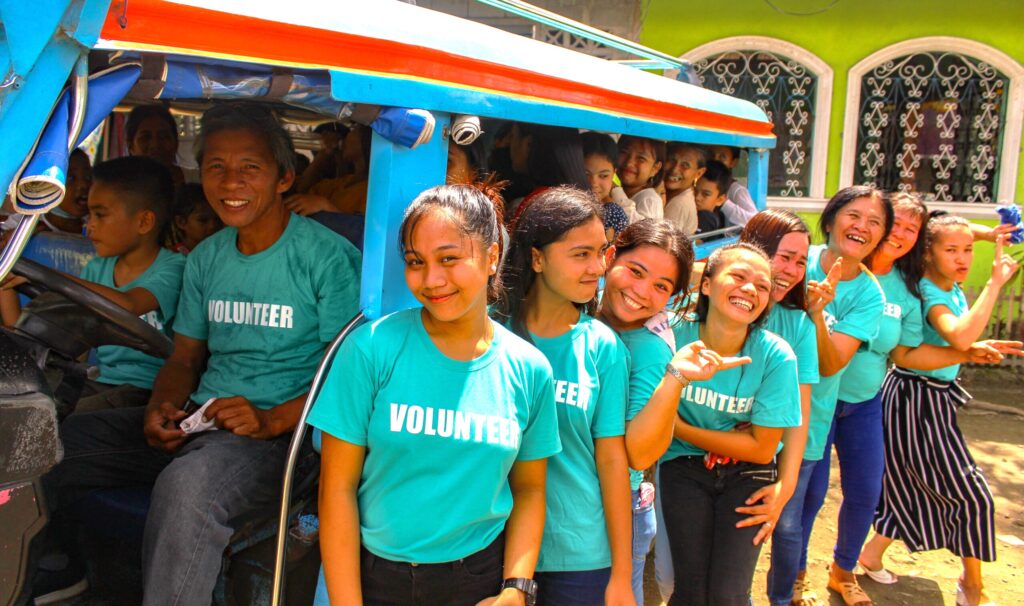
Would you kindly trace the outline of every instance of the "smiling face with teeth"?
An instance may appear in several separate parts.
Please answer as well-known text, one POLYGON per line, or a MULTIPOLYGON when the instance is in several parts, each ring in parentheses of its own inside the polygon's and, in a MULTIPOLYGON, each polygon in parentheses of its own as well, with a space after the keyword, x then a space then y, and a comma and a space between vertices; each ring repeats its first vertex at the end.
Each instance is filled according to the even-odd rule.
POLYGON ((613 325, 616 330, 629 330, 641 327, 646 321, 666 306, 673 293, 677 291, 677 282, 679 278, 679 268, 675 257, 664 249, 651 245, 642 245, 634 249, 618 254, 607 272, 601 306, 601 317, 613 325))
POLYGON ((771 267, 768 260, 762 255, 746 248, 735 248, 723 251, 717 263, 712 264, 713 274, 704 276, 701 281, 701 294, 708 299, 708 309, 707 322, 717 323, 723 320, 745 325, 749 325, 757 321, 768 306, 773 286, 771 267))
POLYGON ((706 169, 700 167, 701 155, 695 148, 686 146, 677 146, 672 148, 666 157, 665 184, 666 193, 671 196, 691 188, 706 169))
POLYGON ((853 199, 838 210, 831 224, 826 227, 826 238, 830 249, 834 255, 849 260, 863 261, 876 247, 881 241, 886 231, 886 218, 885 203, 879 196, 864 196, 853 199))
POLYGON ((805 276, 809 244, 809 235, 805 232, 790 232, 781 238, 771 261, 772 277, 773 286, 771 296, 773 301, 777 303, 783 300, 790 291, 795 287, 803 288, 803 281, 805 276))
POLYGON ((889 234, 879 246, 876 256, 883 256, 894 261, 904 256, 912 250, 918 239, 923 225, 921 216, 908 209, 896 207, 893 226, 889 234))
POLYGON ((290 187, 295 176, 292 171, 281 172, 266 135, 249 129, 225 129, 211 133, 205 138, 201 167, 203 189, 210 205, 224 224, 238 229, 240 238, 262 234, 271 239, 267 245, 274 243, 287 224, 289 214, 282 202, 282 193, 290 187))

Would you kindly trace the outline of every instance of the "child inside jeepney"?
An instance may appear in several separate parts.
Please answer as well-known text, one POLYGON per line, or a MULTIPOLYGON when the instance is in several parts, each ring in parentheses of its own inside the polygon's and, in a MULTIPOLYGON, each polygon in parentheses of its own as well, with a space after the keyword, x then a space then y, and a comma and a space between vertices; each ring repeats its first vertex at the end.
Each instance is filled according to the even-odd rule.
POLYGON ((173 251, 186 255, 205 239, 223 227, 222 223, 210 206, 204 194, 201 184, 191 183, 179 187, 175 193, 165 246, 173 251))
POLYGON ((728 168, 720 162, 712 160, 707 163, 706 170, 696 182, 694 195, 697 212, 698 227, 696 232, 700 234, 727 227, 726 218, 722 211, 722 207, 727 201, 727 192, 731 178, 731 174, 728 168))
POLYGON ((656 188, 662 179, 662 172, 666 149, 664 142, 630 135, 623 135, 619 140, 618 174, 622 187, 613 189, 613 199, 625 210, 631 224, 646 218, 663 219, 665 202, 656 188))
MULTIPOLYGON (((722 205, 722 211, 729 225, 744 225, 758 210, 747 188, 735 178, 731 177, 726 195, 728 200, 722 205)), ((738 148, 722 145, 713 145, 709 147, 711 158, 724 164, 730 171, 734 171, 740 156, 740 152, 738 148)))
POLYGON ((686 143, 671 143, 668 147, 665 168, 664 182, 667 198, 665 209, 665 218, 672 221, 687 235, 695 233, 698 227, 697 212, 694 196, 694 189, 699 179, 706 169, 707 151, 702 147, 686 143))
POLYGON ((628 226, 629 222, 625 212, 612 198, 611 192, 614 187, 615 163, 618 157, 618 148, 612 136, 592 131, 581 134, 584 158, 584 166, 591 190, 603 206, 603 220, 607 240, 612 243, 620 232, 628 226))

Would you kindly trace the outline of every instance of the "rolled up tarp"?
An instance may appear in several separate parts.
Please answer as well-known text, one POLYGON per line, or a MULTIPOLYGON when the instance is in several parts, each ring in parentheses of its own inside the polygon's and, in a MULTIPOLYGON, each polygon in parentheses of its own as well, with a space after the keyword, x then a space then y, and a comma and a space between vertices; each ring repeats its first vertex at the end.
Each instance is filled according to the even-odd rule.
MULTIPOLYGON (((23 214, 43 214, 59 205, 64 198, 72 114, 70 90, 66 89, 61 95, 40 137, 31 153, 31 157, 15 186, 13 202, 16 211, 23 214)), ((89 76, 83 125, 79 136, 72 147, 77 147, 109 114, 128 92, 142 73, 138 64, 122 64, 89 76)))
POLYGON ((391 107, 379 108, 340 101, 332 97, 330 76, 327 72, 300 70, 285 71, 268 67, 242 66, 226 63, 199 63, 182 57, 167 61, 159 72, 162 81, 148 87, 158 91, 155 98, 163 100, 182 99, 264 99, 275 100, 329 117, 334 120, 350 120, 365 124, 383 137, 394 143, 411 148, 430 139, 434 130, 435 118, 426 110, 391 107))

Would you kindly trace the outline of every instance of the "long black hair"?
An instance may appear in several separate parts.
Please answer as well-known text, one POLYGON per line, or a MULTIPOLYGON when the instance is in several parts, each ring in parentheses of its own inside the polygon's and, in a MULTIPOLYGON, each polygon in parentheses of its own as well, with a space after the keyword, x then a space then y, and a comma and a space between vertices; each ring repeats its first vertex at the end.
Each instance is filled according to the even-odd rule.
POLYGON ((911 250, 895 261, 894 265, 899 270, 907 290, 915 297, 919 299, 923 298, 920 289, 920 282, 924 275, 925 266, 924 261, 927 244, 926 229, 931 215, 926 206, 919 195, 914 193, 900 192, 890 196, 894 212, 904 209, 915 216, 921 222, 916 242, 911 250))
MULTIPOLYGON (((514 333, 529 341, 529 332, 525 324, 525 300, 535 281, 536 275, 533 269, 533 249, 540 249, 562 239, 568 231, 594 219, 603 220, 603 208, 591 192, 567 186, 551 188, 539 194, 519 218, 511 235, 508 253, 500 272, 504 290, 493 308, 493 312, 501 321, 508 322, 514 333)), ((592 315, 596 306, 596 298, 584 304, 576 304, 578 308, 592 315)))

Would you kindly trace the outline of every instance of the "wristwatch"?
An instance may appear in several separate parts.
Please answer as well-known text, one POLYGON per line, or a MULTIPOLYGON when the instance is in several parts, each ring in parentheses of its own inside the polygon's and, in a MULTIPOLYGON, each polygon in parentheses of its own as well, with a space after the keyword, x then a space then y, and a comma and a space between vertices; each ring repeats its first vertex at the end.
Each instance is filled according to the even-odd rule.
POLYGON ((671 362, 666 364, 666 372, 679 382, 684 388, 689 385, 690 381, 685 377, 681 373, 671 362))
POLYGON ((502 584, 501 589, 513 588, 518 590, 524 594, 526 606, 535 606, 537 593, 537 583, 533 579, 527 578, 510 578, 504 580, 502 584))

